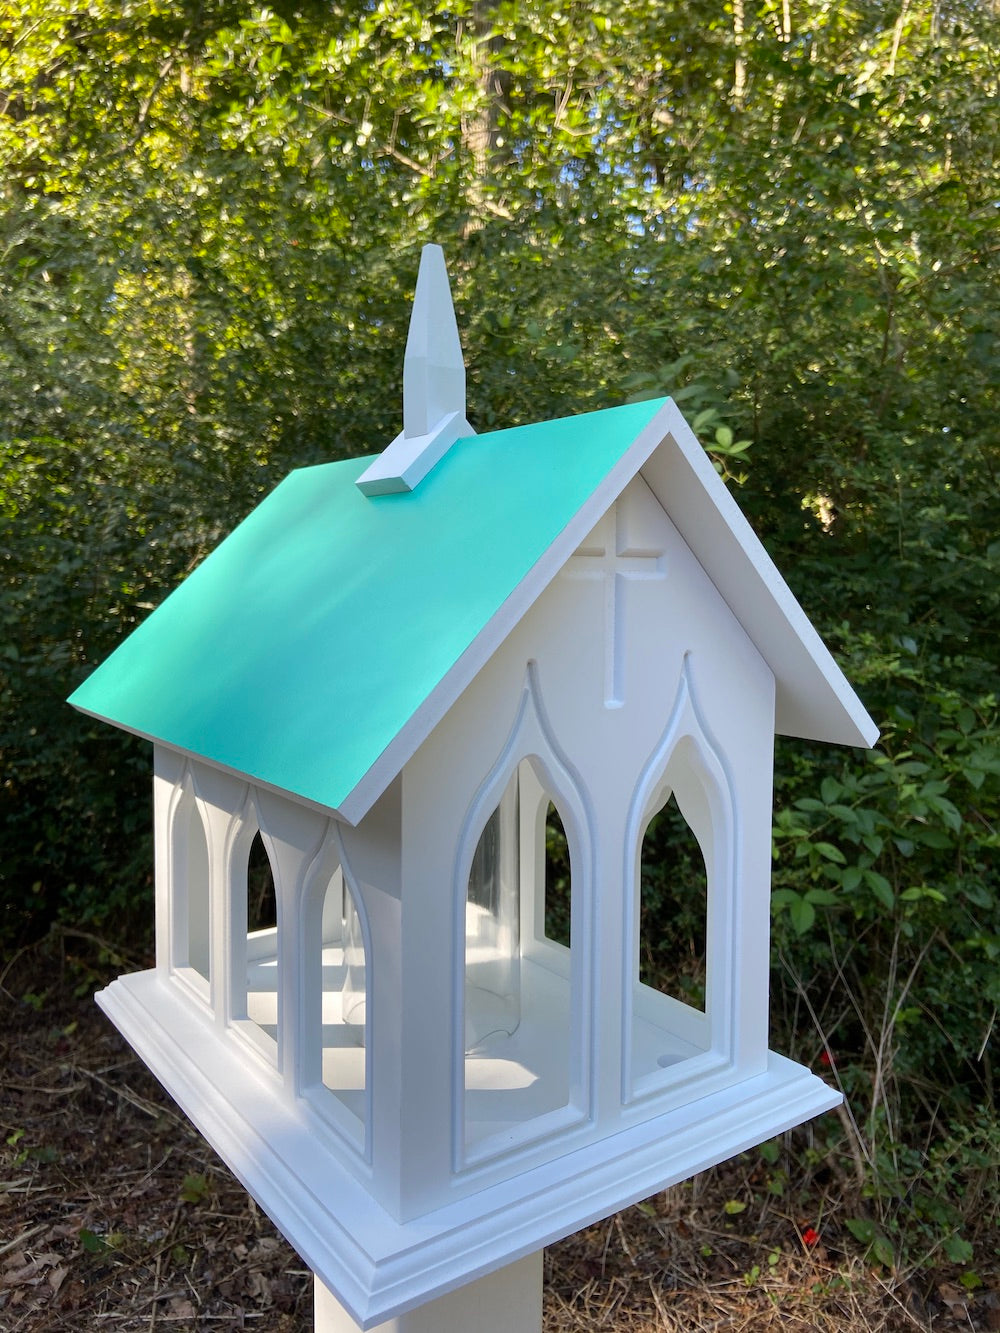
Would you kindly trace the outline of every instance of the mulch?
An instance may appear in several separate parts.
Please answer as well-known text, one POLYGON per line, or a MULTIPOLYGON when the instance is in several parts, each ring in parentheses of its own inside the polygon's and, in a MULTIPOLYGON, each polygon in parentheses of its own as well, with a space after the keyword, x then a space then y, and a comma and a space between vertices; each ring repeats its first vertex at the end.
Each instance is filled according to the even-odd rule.
MULTIPOLYGON (((94 941, 64 933, 0 965, 0 1329, 5 1333, 242 1329, 305 1333, 312 1328, 311 1274, 93 1004, 92 991, 138 960, 120 959, 94 941)), ((760 1154, 747 1155, 572 1236, 546 1252, 545 1333, 604 1330, 633 1333, 753 1330, 805 1333, 894 1333, 898 1330, 1000 1330, 1000 1281, 968 1292, 950 1272, 898 1274, 867 1264, 841 1224, 835 1184, 815 1174, 776 1184, 760 1154)))

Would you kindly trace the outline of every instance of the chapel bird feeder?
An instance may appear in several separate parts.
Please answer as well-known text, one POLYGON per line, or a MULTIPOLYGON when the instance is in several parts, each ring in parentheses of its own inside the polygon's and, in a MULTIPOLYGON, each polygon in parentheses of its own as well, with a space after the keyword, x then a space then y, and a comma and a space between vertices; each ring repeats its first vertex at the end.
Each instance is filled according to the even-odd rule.
POLYGON ((766 1045, 773 734, 860 746, 874 743, 875 727, 669 398, 476 435, 466 418, 464 367, 441 249, 423 250, 404 368, 403 432, 378 457, 309 467, 291 473, 71 697, 76 708, 154 741, 157 967, 118 979, 97 997, 104 1010, 317 1275, 317 1327, 520 1333, 541 1327, 541 1247, 836 1105, 837 1092, 766 1045), (699 989, 662 988, 646 975, 640 863, 648 825, 670 801, 692 832, 705 867, 699 910, 706 963, 699 989), (275 917, 267 928, 248 930, 248 867, 253 847, 275 882, 275 917), (557 882, 546 840, 565 839, 568 884, 557 882))

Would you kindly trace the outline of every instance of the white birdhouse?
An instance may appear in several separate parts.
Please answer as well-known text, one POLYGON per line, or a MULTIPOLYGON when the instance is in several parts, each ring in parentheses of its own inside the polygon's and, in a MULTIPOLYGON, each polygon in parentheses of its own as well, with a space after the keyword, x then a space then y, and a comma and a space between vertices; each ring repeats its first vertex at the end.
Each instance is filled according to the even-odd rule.
POLYGON ((346 1327, 378 1325, 537 1252, 549 1242, 834 1106, 840 1097, 806 1069, 768 1050, 768 912, 773 734, 869 746, 877 731, 669 398, 475 436, 465 417, 465 373, 440 249, 424 249, 404 370, 404 430, 379 457, 306 468, 292 473, 72 696, 75 707, 155 742, 157 968, 113 982, 98 1002, 340 1303, 346 1327), (663 992, 642 975, 641 851, 648 824, 672 797, 704 856, 704 983, 698 994, 663 992), (274 877, 277 915, 268 929, 248 931, 248 866, 258 833, 274 877), (568 852, 570 886, 547 883, 546 831, 562 828, 568 852))

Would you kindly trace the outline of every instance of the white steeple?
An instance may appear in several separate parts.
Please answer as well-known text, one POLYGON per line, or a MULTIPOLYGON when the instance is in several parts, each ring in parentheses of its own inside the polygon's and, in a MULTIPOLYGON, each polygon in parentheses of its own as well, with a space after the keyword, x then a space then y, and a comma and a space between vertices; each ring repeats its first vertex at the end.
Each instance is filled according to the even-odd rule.
POLYGON ((466 418, 465 369, 443 252, 439 245, 423 246, 404 359, 403 392, 403 430, 358 479, 356 485, 368 496, 413 490, 456 440, 475 433, 466 418))

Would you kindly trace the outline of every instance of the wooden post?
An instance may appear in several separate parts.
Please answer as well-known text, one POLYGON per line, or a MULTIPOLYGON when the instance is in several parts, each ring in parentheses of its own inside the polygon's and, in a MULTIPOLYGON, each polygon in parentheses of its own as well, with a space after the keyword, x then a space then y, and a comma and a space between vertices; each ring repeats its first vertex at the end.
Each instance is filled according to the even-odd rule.
MULTIPOLYGON (((524 1258, 412 1310, 380 1324, 368 1333, 542 1333, 542 1249, 524 1258)), ((315 1282, 315 1333, 359 1333, 360 1327, 317 1276, 315 1282)))

